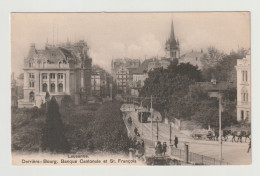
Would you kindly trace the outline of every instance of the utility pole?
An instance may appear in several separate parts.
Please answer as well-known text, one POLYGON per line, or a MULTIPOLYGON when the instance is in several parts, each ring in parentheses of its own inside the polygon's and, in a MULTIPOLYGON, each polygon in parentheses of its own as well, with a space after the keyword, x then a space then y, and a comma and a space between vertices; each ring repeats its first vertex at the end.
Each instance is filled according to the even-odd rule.
POLYGON ((153 115, 152 102, 152 95, 151 98, 151 106, 150 110, 151 114, 151 123, 152 137, 152 143, 153 141, 153 115))
POLYGON ((156 120, 157 122, 157 142, 158 140, 158 136, 159 138, 158 133, 159 129, 158 128, 158 116, 156 120))
POLYGON ((169 123, 170 131, 170 145, 172 141, 171 136, 172 134, 171 123, 169 123))
MULTIPOLYGON (((142 124, 141 128, 142 132, 142 137, 143 135, 143 121, 142 116, 143 112, 142 109, 141 110, 141 124, 142 124)), ((141 108, 142 108, 142 97, 141 99, 141 108)))
POLYGON ((220 162, 221 160, 220 165, 222 161, 222 137, 221 122, 221 114, 222 110, 221 103, 221 95, 219 91, 219 130, 220 144, 220 162))

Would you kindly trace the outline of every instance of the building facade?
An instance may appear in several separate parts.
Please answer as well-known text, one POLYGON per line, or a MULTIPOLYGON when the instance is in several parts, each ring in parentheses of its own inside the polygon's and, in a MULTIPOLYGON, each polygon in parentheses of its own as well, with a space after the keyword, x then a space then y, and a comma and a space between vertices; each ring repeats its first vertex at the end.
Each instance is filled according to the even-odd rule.
POLYGON ((241 121, 245 120, 249 122, 251 122, 251 60, 250 55, 247 55, 245 58, 237 60, 237 65, 235 66, 237 73, 237 121, 241 121))
POLYGON ((172 21, 171 25, 171 29, 170 36, 168 40, 166 40, 165 47, 166 54, 166 58, 170 58, 171 60, 175 59, 179 59, 180 57, 180 48, 178 39, 175 38, 173 23, 172 21))
POLYGON ((14 73, 12 73, 11 76, 11 107, 17 107, 18 105, 18 99, 19 95, 18 92, 18 88, 17 83, 14 77, 14 73))
POLYGON ((197 51, 193 51, 193 50, 190 52, 184 54, 180 57, 179 62, 180 63, 189 63, 194 66, 199 67, 197 68, 201 70, 203 67, 202 59, 204 55, 202 48, 200 52, 197 51))
POLYGON ((112 76, 117 86, 117 92, 120 94, 130 94, 131 92, 132 81, 132 77, 131 70, 135 69, 139 67, 141 62, 139 59, 133 59, 125 58, 123 59, 118 59, 112 60, 111 65, 111 70, 112 76))
POLYGON ((148 67, 148 69, 146 70, 150 71, 155 69, 156 68, 160 68, 167 69, 171 62, 171 61, 170 59, 162 58, 160 60, 158 59, 154 59, 153 61, 149 62, 148 67))
POLYGON ((94 96, 100 96, 101 92, 101 84, 100 73, 98 72, 92 72, 91 77, 91 94, 94 96))
POLYGON ((46 45, 45 49, 40 50, 35 48, 35 44, 31 44, 31 46, 28 55, 24 60, 24 98, 19 101, 18 107, 31 107, 36 106, 40 107, 43 102, 44 104, 46 92, 49 92, 50 96, 55 96, 58 101, 62 99, 64 95, 70 95, 76 104, 80 104, 81 100, 86 99, 90 95, 91 89, 91 69, 92 59, 88 55, 88 48, 87 44, 83 40, 73 44, 68 43, 62 46, 51 46, 47 44, 46 45))

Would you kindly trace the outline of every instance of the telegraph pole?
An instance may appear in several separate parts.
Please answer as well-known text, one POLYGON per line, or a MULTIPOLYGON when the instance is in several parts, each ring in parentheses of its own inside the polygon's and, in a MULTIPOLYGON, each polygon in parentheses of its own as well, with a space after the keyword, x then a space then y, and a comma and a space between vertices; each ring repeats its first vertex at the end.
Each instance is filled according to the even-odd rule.
POLYGON ((171 123, 169 123, 170 131, 170 145, 172 141, 171 136, 172 134, 171 123))
POLYGON ((219 130, 220 144, 220 161, 222 161, 222 133, 221 126, 222 128, 221 123, 221 114, 222 110, 221 103, 221 95, 219 92, 219 130))
POLYGON ((152 137, 152 143, 153 141, 153 115, 152 102, 152 95, 151 98, 151 106, 150 110, 151 114, 151 123, 152 137))
MULTIPOLYGON (((143 121, 142 116, 143 112, 142 109, 141 110, 141 121, 142 127, 141 125, 142 131, 142 137, 143 135, 143 121)), ((141 99, 141 108, 142 108, 142 97, 141 99)))
POLYGON ((156 120, 157 122, 157 142, 158 140, 158 130, 159 132, 158 125, 158 116, 156 120))

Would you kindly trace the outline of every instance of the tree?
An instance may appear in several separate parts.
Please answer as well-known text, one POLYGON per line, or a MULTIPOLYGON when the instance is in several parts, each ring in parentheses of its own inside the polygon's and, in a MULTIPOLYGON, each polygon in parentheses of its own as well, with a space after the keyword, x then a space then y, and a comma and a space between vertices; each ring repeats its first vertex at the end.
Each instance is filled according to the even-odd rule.
POLYGON ((217 81, 224 81, 233 82, 235 85, 237 80, 236 75, 236 71, 235 67, 237 63, 237 59, 241 59, 245 57, 249 52, 250 51, 243 48, 240 48, 239 50, 235 52, 233 50, 229 55, 225 54, 220 54, 219 51, 215 49, 210 49, 213 50, 211 53, 219 53, 214 55, 218 55, 220 56, 218 57, 222 59, 215 59, 214 58, 212 55, 213 59, 210 59, 211 55, 206 55, 205 57, 207 58, 203 58, 202 61, 204 65, 202 73, 202 76, 205 81, 209 81, 213 78, 217 79, 217 81), (215 60, 214 64, 208 64, 211 60, 215 60))
MULTIPOLYGON (((145 81, 143 86, 140 92, 140 96, 145 97, 151 97, 149 96, 160 97, 155 99, 153 104, 154 108, 163 114, 163 116, 168 113, 170 109, 175 109, 171 107, 176 105, 177 100, 181 101, 187 95, 189 91, 189 86, 195 81, 201 80, 201 74, 198 68, 188 63, 182 63, 176 66, 176 63, 172 63, 167 69, 159 68, 153 70, 148 73, 148 77, 145 81)), ((174 114, 176 112, 170 111, 174 114)), ((148 102, 145 103, 148 104, 148 102)))
POLYGON ((219 50, 212 46, 211 45, 208 49, 208 53, 203 55, 202 59, 201 60, 203 65, 203 69, 207 69, 211 67, 214 67, 219 62, 223 59, 224 55, 224 53, 219 51, 219 50))
POLYGON ((48 106, 46 115, 46 119, 42 132, 41 146, 42 150, 48 150, 52 152, 56 152, 60 153, 69 152, 70 148, 69 144, 66 138, 64 133, 64 129, 62 121, 60 117, 59 108, 59 106, 54 96, 53 96, 46 106, 48 106))

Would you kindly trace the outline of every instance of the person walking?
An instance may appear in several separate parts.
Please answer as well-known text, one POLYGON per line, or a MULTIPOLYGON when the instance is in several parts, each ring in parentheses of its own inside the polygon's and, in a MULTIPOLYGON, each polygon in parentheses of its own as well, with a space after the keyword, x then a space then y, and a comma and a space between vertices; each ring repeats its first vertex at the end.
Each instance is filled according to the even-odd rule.
POLYGON ((155 149, 155 154, 157 155, 161 155, 162 153, 162 146, 160 141, 158 141, 155 149))
POLYGON ((175 147, 178 148, 178 138, 179 137, 175 136, 174 143, 175 147))
POLYGON ((167 146, 166 142, 163 142, 163 152, 164 156, 167 150, 167 146))
POLYGON ((248 148, 247 152, 248 154, 251 148, 251 139, 250 139, 248 148))

